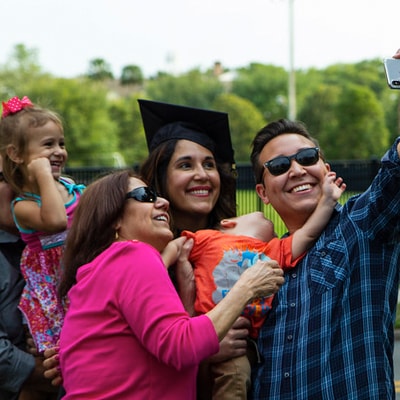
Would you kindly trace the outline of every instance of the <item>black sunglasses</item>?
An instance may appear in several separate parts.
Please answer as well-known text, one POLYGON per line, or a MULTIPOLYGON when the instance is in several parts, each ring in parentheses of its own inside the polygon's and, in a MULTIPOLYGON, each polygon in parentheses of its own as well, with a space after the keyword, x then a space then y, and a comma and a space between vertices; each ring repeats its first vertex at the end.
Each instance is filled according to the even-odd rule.
POLYGON ((143 186, 144 187, 139 187, 134 189, 126 194, 126 199, 134 199, 140 202, 142 202, 155 203, 157 199, 157 195, 156 191, 152 188, 143 186))
POLYGON ((295 154, 288 156, 280 156, 273 159, 264 163, 264 167, 268 169, 271 174, 275 176, 278 176, 286 172, 290 169, 291 163, 293 159, 299 164, 303 166, 309 166, 313 165, 317 163, 319 159, 319 147, 314 147, 301 150, 295 154))

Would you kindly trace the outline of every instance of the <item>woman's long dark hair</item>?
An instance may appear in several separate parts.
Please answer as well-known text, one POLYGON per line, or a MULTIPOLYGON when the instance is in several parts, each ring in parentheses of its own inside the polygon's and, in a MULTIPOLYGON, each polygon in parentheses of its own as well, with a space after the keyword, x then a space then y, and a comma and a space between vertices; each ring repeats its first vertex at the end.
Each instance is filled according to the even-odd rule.
POLYGON ((81 266, 90 262, 112 244, 115 239, 116 224, 123 215, 126 201, 125 197, 128 190, 130 177, 138 177, 133 171, 127 170, 114 172, 102 177, 88 185, 80 199, 77 207, 75 211, 72 226, 68 233, 63 260, 63 273, 59 288, 59 294, 61 298, 65 297, 70 289, 76 282, 76 277, 77 271, 81 266))
MULTIPOLYGON (((161 195, 169 200, 167 194, 167 173, 168 165, 174 153, 178 139, 171 139, 164 142, 151 152, 148 157, 142 165, 140 170, 140 174, 143 180, 147 182, 157 190, 161 195)), ((207 228, 213 228, 218 224, 221 219, 230 218, 236 216, 236 179, 233 173, 224 166, 217 162, 217 166, 220 177, 221 186, 220 195, 214 208, 210 214, 207 228)), ((170 210, 172 218, 171 223, 171 228, 175 237, 178 233, 178 228, 186 228, 174 226, 173 217, 174 206, 170 203, 170 210)))

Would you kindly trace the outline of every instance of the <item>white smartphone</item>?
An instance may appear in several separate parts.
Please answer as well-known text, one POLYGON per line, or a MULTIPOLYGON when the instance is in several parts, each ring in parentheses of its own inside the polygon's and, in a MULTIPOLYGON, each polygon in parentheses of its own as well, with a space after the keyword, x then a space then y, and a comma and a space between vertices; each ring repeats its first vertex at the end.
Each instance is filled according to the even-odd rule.
POLYGON ((390 88, 395 89, 400 89, 400 59, 388 58, 384 60, 384 66, 388 84, 390 88))

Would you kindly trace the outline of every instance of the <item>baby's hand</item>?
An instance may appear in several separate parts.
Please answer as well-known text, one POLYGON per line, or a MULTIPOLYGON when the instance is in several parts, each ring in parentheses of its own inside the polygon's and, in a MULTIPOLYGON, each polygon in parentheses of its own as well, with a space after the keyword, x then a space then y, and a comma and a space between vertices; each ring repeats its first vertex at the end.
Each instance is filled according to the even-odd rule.
POLYGON ((183 244, 179 255, 176 264, 175 275, 177 286, 178 292, 185 309, 191 316, 195 315, 194 305, 196 293, 196 289, 193 268, 189 260, 189 256, 194 244, 194 240, 191 238, 186 240, 183 244))
POLYGON ((162 258, 166 267, 168 268, 177 262, 178 258, 182 257, 181 253, 183 251, 187 258, 190 253, 192 246, 190 246, 190 250, 187 252, 188 245, 184 246, 187 241, 187 238, 183 236, 170 241, 161 253, 162 258))
POLYGON ((192 238, 186 238, 186 240, 182 245, 181 250, 178 256, 177 260, 178 264, 180 264, 188 262, 190 254, 190 251, 191 253, 193 247, 194 241, 192 238))
POLYGON ((327 198, 332 200, 337 201, 346 189, 346 185, 341 177, 336 177, 336 172, 330 171, 325 175, 322 188, 324 194, 327 198))

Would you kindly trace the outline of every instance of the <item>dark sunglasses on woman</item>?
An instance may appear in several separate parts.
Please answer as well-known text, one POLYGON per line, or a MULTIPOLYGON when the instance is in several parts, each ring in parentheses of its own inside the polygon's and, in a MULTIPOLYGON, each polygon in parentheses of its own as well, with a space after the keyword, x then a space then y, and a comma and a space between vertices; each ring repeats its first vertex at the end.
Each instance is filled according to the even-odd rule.
POLYGON ((143 187, 139 187, 134 189, 126 194, 126 199, 134 199, 140 202, 144 202, 155 203, 157 199, 157 194, 155 190, 153 188, 144 186, 143 187))

